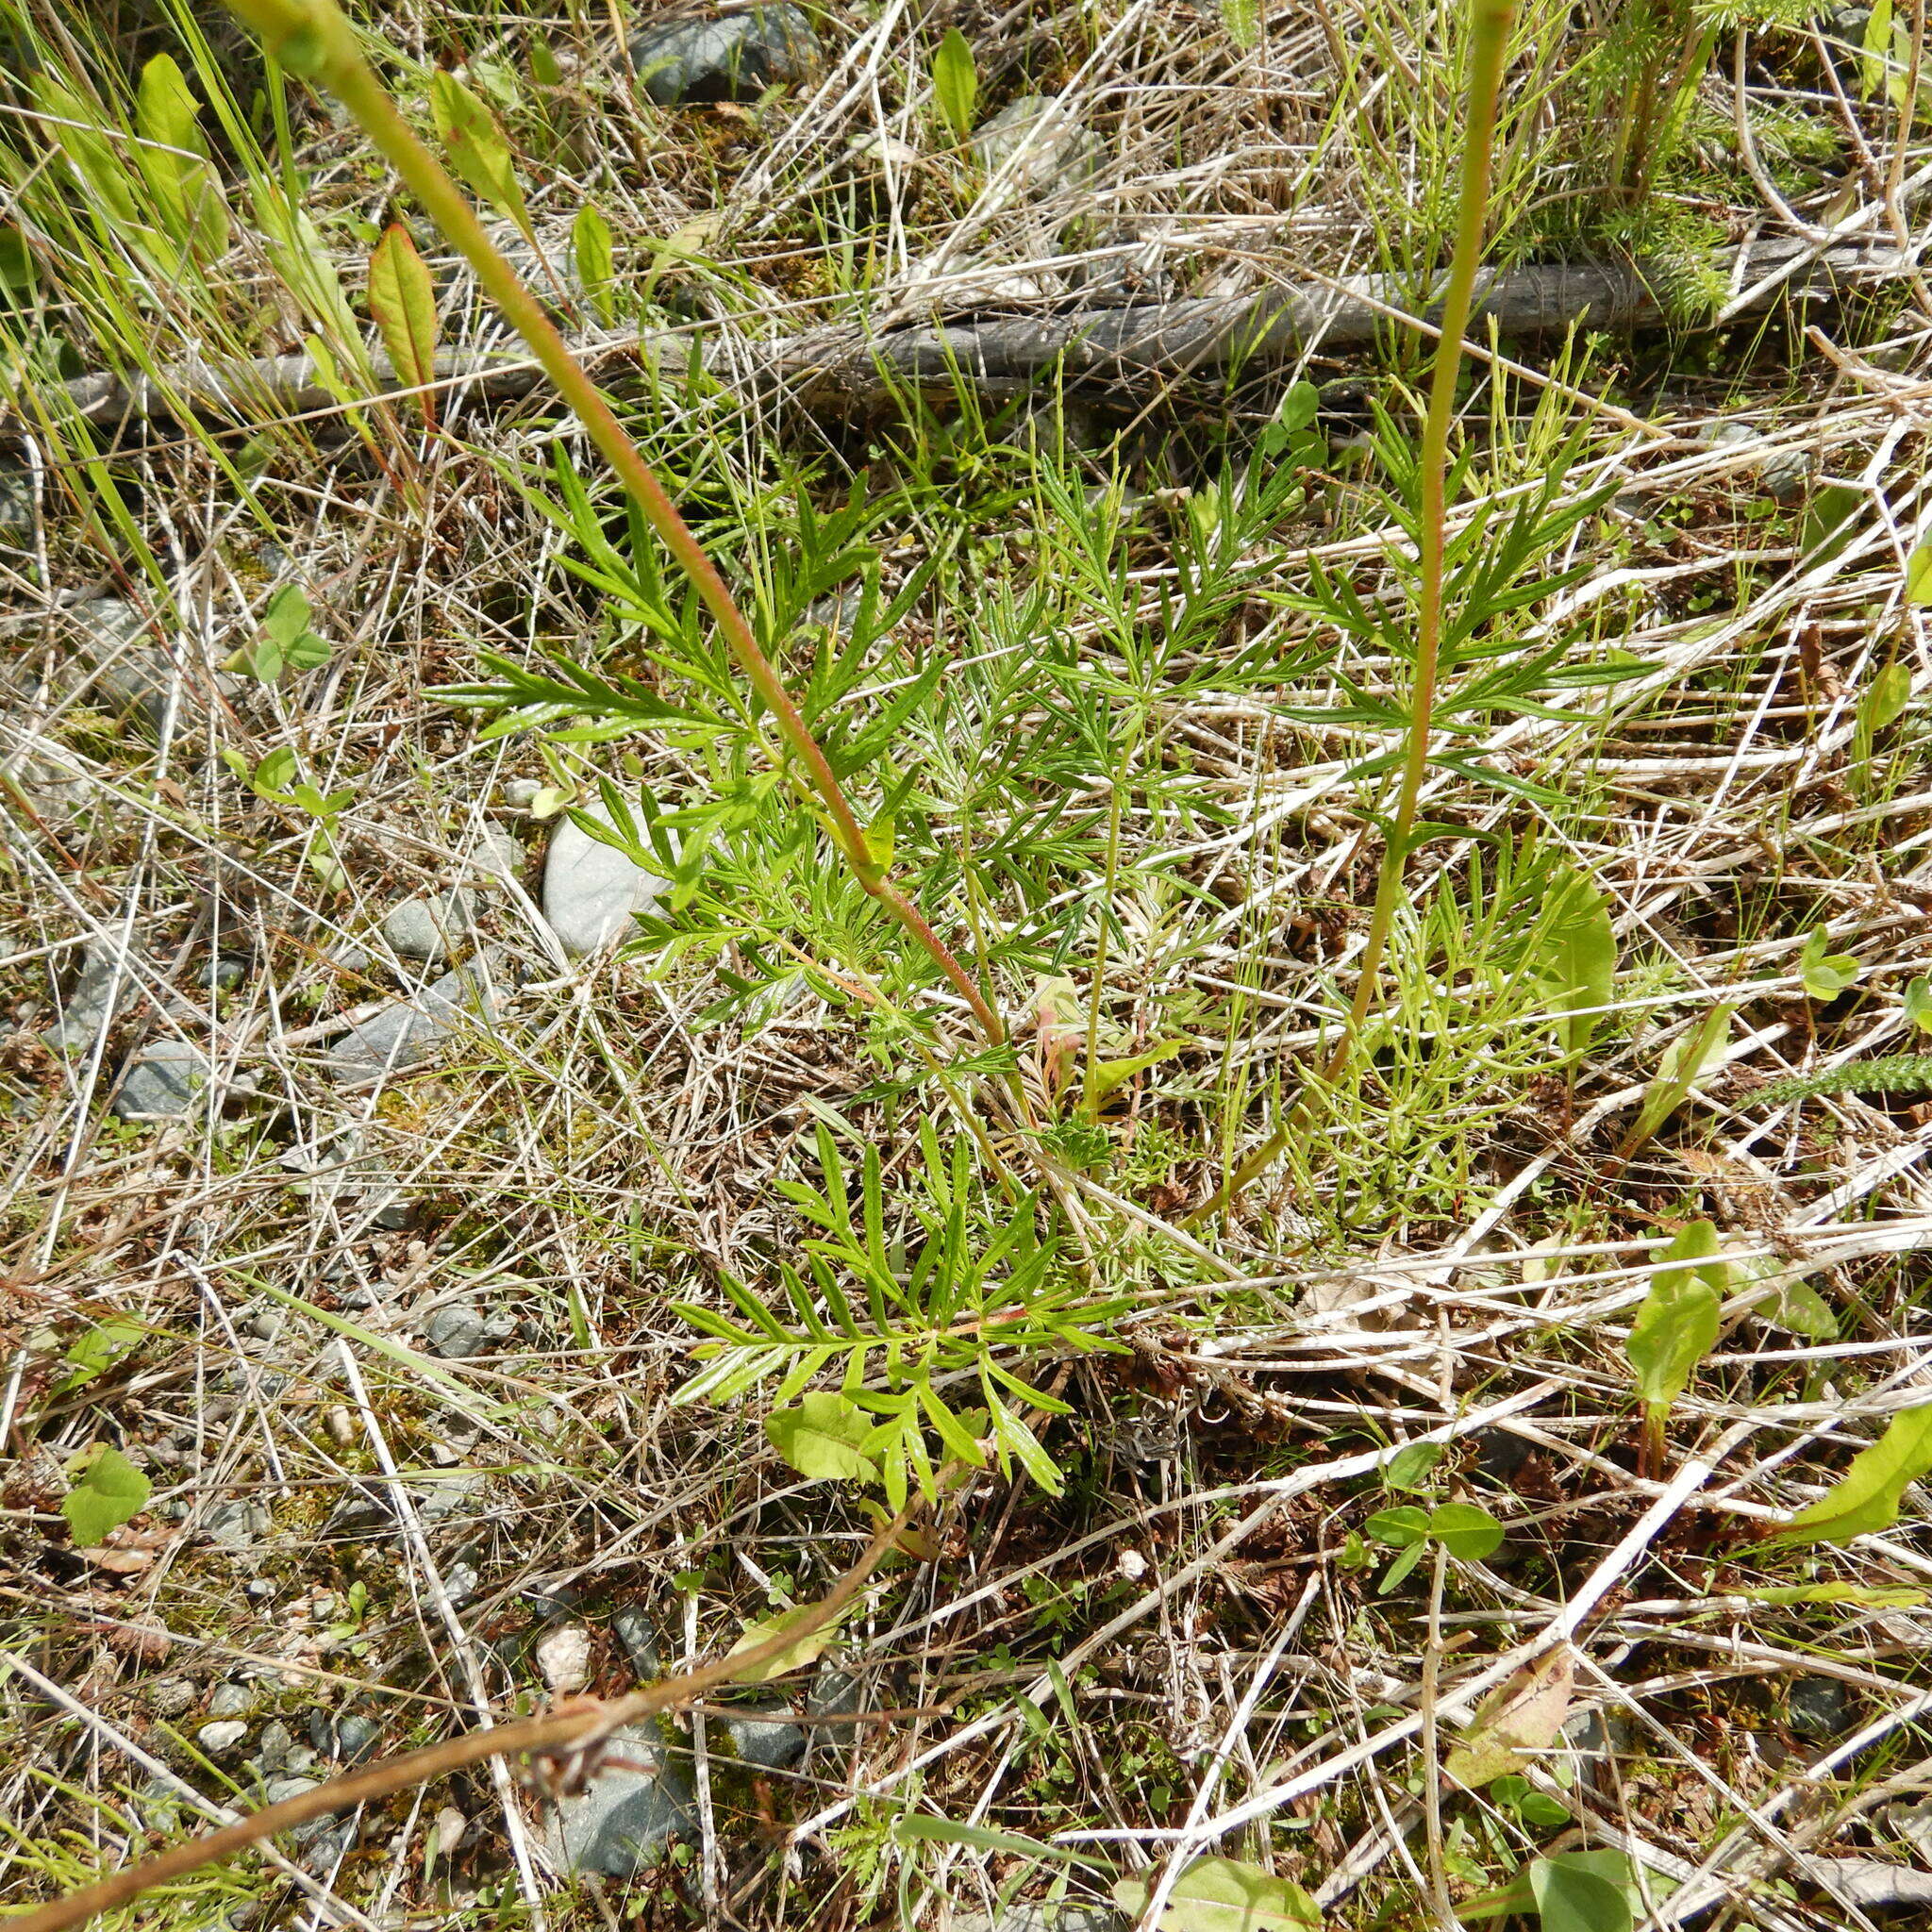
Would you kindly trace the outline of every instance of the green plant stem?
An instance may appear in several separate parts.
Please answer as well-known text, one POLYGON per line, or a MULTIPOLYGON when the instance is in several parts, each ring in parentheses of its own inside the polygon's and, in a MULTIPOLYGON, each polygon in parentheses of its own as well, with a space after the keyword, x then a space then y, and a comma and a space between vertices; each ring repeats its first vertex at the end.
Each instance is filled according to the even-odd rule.
MULTIPOLYGON (((1498 107, 1514 0, 1473 0, 1468 64, 1469 89, 1456 242, 1441 313, 1420 462, 1420 590, 1415 672, 1402 777, 1351 1008, 1319 1077, 1331 1084, 1345 1068, 1376 996, 1380 967, 1401 895, 1408 846, 1427 766, 1440 670, 1446 524, 1447 455, 1457 385, 1485 237, 1498 107)), ((1191 1226, 1220 1213, 1280 1154, 1307 1115, 1306 1103, 1299 1099, 1269 1139, 1243 1161, 1208 1201, 1184 1217, 1181 1226, 1191 1226)))
POLYGON ((483 289, 504 313, 699 592, 739 665, 824 806, 832 839, 861 885, 929 956, 966 1003, 989 1042, 1001 1043, 1006 1032, 990 1001, 903 891, 888 877, 826 758, 761 648, 716 567, 589 375, 579 364, 542 308, 491 241, 466 196, 403 119, 357 45, 353 30, 332 0, 228 0, 232 9, 260 36, 268 52, 287 69, 327 87, 350 111, 441 232, 471 264, 483 289))
POLYGON ((1323 1074, 1331 1082, 1346 1064, 1376 996, 1380 967, 1401 895, 1407 853, 1428 762, 1440 671, 1446 531, 1448 445, 1455 414, 1456 390, 1484 244, 1498 108, 1512 16, 1512 0, 1473 0, 1468 64, 1468 95, 1456 242, 1441 313, 1419 465, 1420 501, 1419 601, 1415 663, 1403 773, 1350 1012, 1323 1074))

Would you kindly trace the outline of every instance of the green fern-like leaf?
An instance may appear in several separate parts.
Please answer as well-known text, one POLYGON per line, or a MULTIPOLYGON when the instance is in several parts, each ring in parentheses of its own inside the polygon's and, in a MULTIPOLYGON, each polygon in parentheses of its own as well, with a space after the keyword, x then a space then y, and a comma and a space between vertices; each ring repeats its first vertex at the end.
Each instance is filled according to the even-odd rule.
POLYGON ((1752 1098, 1771 1104, 1846 1092, 1901 1094, 1932 1091, 1932 1054, 1892 1056, 1851 1063, 1807 1075, 1796 1075, 1766 1083, 1752 1098))

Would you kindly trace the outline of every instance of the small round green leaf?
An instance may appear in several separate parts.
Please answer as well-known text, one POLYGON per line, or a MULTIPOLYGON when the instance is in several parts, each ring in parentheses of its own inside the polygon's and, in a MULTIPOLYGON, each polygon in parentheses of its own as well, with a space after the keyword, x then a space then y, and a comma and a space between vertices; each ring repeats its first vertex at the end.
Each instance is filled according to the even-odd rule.
POLYGON ((152 1490, 148 1477, 115 1449, 104 1448, 90 1460, 60 1506, 76 1546, 89 1547, 100 1544, 110 1531, 126 1523, 145 1507, 152 1490))
POLYGON ((1376 1512, 1369 1518, 1364 1527, 1368 1536, 1379 1542, 1396 1548, 1407 1548, 1422 1542, 1430 1533, 1430 1518, 1427 1512, 1414 1506, 1401 1506, 1376 1512))
POLYGON ((1459 1560, 1477 1561, 1491 1555, 1504 1541, 1503 1527, 1488 1511, 1475 1505, 1448 1503, 1439 1506, 1427 1519, 1427 1532, 1459 1560))

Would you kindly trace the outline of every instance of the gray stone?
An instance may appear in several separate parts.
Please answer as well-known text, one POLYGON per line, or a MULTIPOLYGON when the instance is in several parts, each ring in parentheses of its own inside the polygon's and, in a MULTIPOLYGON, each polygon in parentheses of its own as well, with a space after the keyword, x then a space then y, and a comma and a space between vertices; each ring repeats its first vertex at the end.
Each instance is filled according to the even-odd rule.
POLYGON ((139 996, 140 987, 131 966, 117 972, 121 949, 110 941, 93 941, 83 949, 81 967, 71 992, 59 1005, 60 1017, 43 1037, 55 1048, 79 1053, 90 1051, 119 1012, 139 996))
MULTIPOLYGON (((357 1829, 353 1817, 345 1820, 338 1813, 328 1813, 291 1827, 285 1836, 300 1863, 310 1872, 323 1872, 334 1865, 355 1843, 357 1829)), ((300 1775, 287 1775, 265 1780, 262 1793, 265 1804, 275 1804, 318 1789, 321 1780, 300 1775)))
POLYGON ((150 1712, 158 1718, 170 1719, 183 1715, 194 1705, 196 1692, 192 1680, 179 1676, 157 1678, 145 1687, 144 1699, 150 1712))
POLYGON ((241 986, 248 977, 252 962, 245 957, 225 954, 214 958, 210 963, 208 982, 216 992, 231 992, 241 986))
POLYGON ((477 828, 468 858, 469 867, 488 879, 507 882, 520 877, 526 857, 521 842, 507 830, 492 824, 484 823, 477 828))
MULTIPOLYGON (((1801 500, 1807 494, 1817 468, 1817 458, 1809 451, 1786 445, 1770 449, 1756 461, 1743 466, 1738 474, 1750 477, 1774 501, 1788 504, 1801 500)), ((1740 448, 1764 441, 1763 434, 1755 426, 1732 419, 1703 427, 1696 440, 1713 449, 1740 448)))
POLYGON ((1041 199, 1088 186, 1100 171, 1101 142, 1057 98, 1030 93, 1018 98, 986 123, 971 137, 970 149, 985 174, 992 176, 1013 163, 1005 184, 1009 191, 1041 199))
POLYGON ((1758 479, 1766 493, 1779 503, 1794 503, 1807 494, 1817 469, 1817 458, 1810 451, 1788 446, 1768 453, 1758 467, 1758 479))
POLYGON ((652 1865, 663 1845, 692 1829, 691 1787, 688 1771, 668 1760, 665 1733, 656 1724, 622 1727, 611 1736, 610 1757, 582 1791, 559 1804, 550 1828, 551 1842, 559 1861, 572 1871, 629 1878, 652 1865))
POLYGON ((310 1711, 308 1721, 308 1735, 316 1751, 349 1767, 361 1762, 373 1755, 380 1738, 380 1726, 371 1719, 352 1712, 334 1718, 327 1711, 310 1711))
MULTIPOLYGON (((74 653, 92 674, 82 690, 87 703, 114 716, 138 720, 155 732, 162 725, 174 692, 181 693, 176 710, 185 710, 202 697, 202 681, 158 642, 144 614, 123 599, 107 596, 75 606, 65 614, 79 630, 74 653)), ((228 674, 215 674, 213 687, 225 694, 240 688, 240 680, 228 674)))
POLYGON ((287 1724, 279 1720, 273 1720, 265 1725, 258 1740, 253 1760, 258 1773, 263 1776, 287 1769, 289 1760, 295 1748, 293 1736, 287 1724))
POLYGON ((273 1517, 267 1505, 251 1499, 216 1502, 201 1512, 200 1524, 205 1533, 215 1542, 237 1551, 250 1550, 270 1531, 273 1517))
POLYGON ((1857 1701, 1850 1688, 1836 1678, 1821 1675, 1803 1675, 1792 1680, 1787 1691, 1787 1714, 1790 1727, 1796 1736, 1808 1741, 1824 1743, 1835 1742, 1857 1728, 1861 1720, 1857 1701))
POLYGON ((466 1303, 437 1308, 425 1320, 423 1332, 428 1346, 436 1355, 448 1359, 463 1359, 479 1353, 487 1342, 487 1322, 481 1311, 466 1303))
POLYGON ((203 1725, 196 1734, 198 1743, 210 1757, 219 1757, 238 1747, 247 1736, 247 1724, 240 1720, 225 1720, 203 1725))
POLYGON ((173 1781, 154 1774, 146 1780, 136 1794, 134 1803, 143 1821, 151 1830, 172 1832, 178 1828, 188 1814, 187 1802, 173 1781))
POLYGON ((399 904, 386 916, 381 928, 385 941, 397 955, 432 963, 442 963, 454 946, 468 939, 475 931, 475 902, 469 891, 459 890, 415 897, 399 904))
POLYGON ((661 1673, 661 1661, 653 1625, 644 1613, 633 1607, 627 1607, 614 1613, 610 1620, 611 1630, 623 1645, 634 1672, 640 1679, 653 1679, 661 1673))
POLYGON ((486 951, 464 967, 443 975, 413 999, 393 1001, 369 1019, 351 1028, 331 1058, 330 1070, 339 1080, 367 1079, 387 1071, 411 1068, 433 1057, 445 1041, 470 1027, 493 1022, 495 1010, 495 980, 506 965, 503 957, 486 951))
MULTIPOLYGON (((793 1721, 775 1722, 741 1716, 724 1720, 724 1728, 737 1757, 744 1764, 762 1769, 785 1769, 796 1763, 804 1757, 809 1741, 807 1731, 793 1721)), ((791 1713, 779 1712, 774 1716, 789 1720, 791 1713)))
POLYGON ((33 551, 39 522, 39 505, 32 471, 19 465, 8 463, 0 466, 0 548, 23 552, 33 551))
POLYGON ((163 1040, 142 1048, 128 1063, 110 1105, 115 1116, 129 1121, 183 1119, 195 1111, 199 1095, 208 1083, 211 1069, 202 1051, 185 1041, 163 1040))
POLYGON ((685 20, 647 28, 635 34, 628 42, 633 65, 648 97, 660 106, 756 98, 768 85, 802 80, 818 63, 821 46, 806 14, 796 6, 782 4, 749 9, 719 20, 685 20))
POLYGON ((420 1480, 409 1485, 409 1493, 420 1522, 426 1527, 475 1513, 487 1488, 487 1480, 479 1472, 464 1471, 420 1480))
POLYGON ((253 1709, 257 1700, 254 1692, 244 1684, 224 1680, 212 1687, 207 1701, 207 1711, 211 1720, 245 1716, 253 1709))
MULTIPOLYGON (((632 914, 655 908, 667 886, 658 874, 635 864, 626 855, 587 834, 568 819, 556 830, 545 864, 542 904, 544 914, 567 953, 579 956, 596 951, 632 930, 632 914)), ((590 814, 609 823, 600 808, 591 806, 590 814)))

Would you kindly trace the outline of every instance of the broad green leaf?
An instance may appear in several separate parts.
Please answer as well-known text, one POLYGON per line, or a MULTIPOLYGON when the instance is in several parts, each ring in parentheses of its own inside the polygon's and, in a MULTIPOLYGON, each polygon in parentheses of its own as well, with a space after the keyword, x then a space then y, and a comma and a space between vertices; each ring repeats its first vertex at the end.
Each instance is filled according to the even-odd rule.
POLYGON ((1504 1540, 1503 1527, 1488 1510, 1472 1504, 1452 1502, 1440 1505, 1431 1512, 1428 1521, 1428 1535, 1460 1561, 1479 1561, 1494 1552, 1504 1540))
POLYGON ((138 1344, 147 1332, 143 1324, 126 1318, 114 1318, 94 1324, 76 1340, 63 1357, 69 1372, 51 1387, 49 1394, 57 1399, 92 1381, 138 1344))
POLYGON ((599 322, 608 327, 616 316, 613 235, 606 219, 593 203, 586 202, 573 223, 571 242, 572 257, 577 277, 599 322))
POLYGON ((766 1419, 766 1432, 773 1444, 792 1467, 808 1480, 877 1481, 879 1465, 859 1448, 874 1426, 870 1415, 845 1397, 833 1393, 812 1392, 805 1394, 794 1407, 775 1411, 766 1419))
POLYGON ((1320 391, 1315 385, 1304 379, 1291 385, 1284 393, 1274 419, 1274 425, 1291 434, 1296 434, 1312 426, 1317 421, 1321 404, 1320 391))
POLYGON ((1765 1283, 1765 1293, 1753 1306, 1753 1313, 1761 1320, 1811 1340, 1829 1341, 1839 1334, 1839 1320, 1829 1304, 1805 1280, 1802 1274, 1775 1257, 1767 1256, 1740 1265, 1740 1272, 1765 1283))
POLYGON ((1540 1916, 1542 1932, 1629 1932, 1633 1920, 1627 1890, 1630 1866, 1626 1855, 1617 1851, 1564 1853, 1532 1861, 1528 1872, 1530 1891, 1540 1916))
POLYGON ((1903 999, 1903 1017, 1921 1031, 1932 1032, 1932 977, 1922 975, 1908 984, 1903 999))
POLYGON ((1858 762, 1870 758, 1874 737, 1903 715, 1910 700, 1912 690, 1911 671, 1907 664, 1894 660, 1879 670, 1861 694, 1856 715, 1854 737, 1854 757, 1858 762))
POLYGON ((934 54, 931 76, 940 111, 956 138, 962 142, 972 130, 978 82, 975 62, 970 44, 958 27, 949 28, 934 54))
POLYGON ((1559 1036, 1565 1052, 1574 1058, 1583 1054, 1606 1014, 1583 1009, 1607 1008, 1613 996, 1617 949, 1608 902, 1586 874, 1567 864, 1554 875, 1537 932, 1536 978, 1549 991, 1553 1006, 1564 1017, 1559 1023, 1559 1036))
POLYGON ((1376 1586, 1377 1596, 1385 1596, 1392 1592, 1418 1566, 1428 1548, 1427 1539, 1424 1539, 1410 1544, 1400 1552, 1385 1570, 1376 1586))
POLYGON ((1932 1403, 1896 1413, 1879 1440, 1856 1457, 1840 1481, 1823 1497, 1778 1526, 1774 1540, 1780 1542, 1848 1542, 1857 1537, 1887 1528, 1896 1520, 1906 1488, 1932 1469, 1932 1403))
POLYGON ((1912 676, 1910 669, 1906 663, 1894 660, 1884 667, 1875 675, 1860 701, 1857 716, 1857 733, 1868 742, 1878 732, 1895 722, 1907 709, 1912 695, 1912 676))
MULTIPOLYGON (((835 1618, 823 1627, 808 1631, 768 1661, 735 1674, 732 1681, 743 1684, 758 1684, 771 1681, 816 1661, 837 1638, 839 1618, 835 1618)), ((748 1622, 726 1658, 743 1655, 781 1635, 817 1610, 817 1605, 810 1605, 748 1622)))
MULTIPOLYGON (((1319 1932, 1323 1920, 1320 1907, 1301 1887, 1248 1863, 1222 1857, 1207 1857, 1192 1863, 1174 1883, 1158 1922, 1161 1932, 1319 1932)), ((1115 1904, 1132 1918, 1144 1910, 1156 1882, 1150 1874, 1138 1874, 1119 1878, 1111 1889, 1115 1904)))
POLYGON ((1365 1533, 1375 1541, 1397 1548, 1407 1548, 1423 1542, 1429 1535, 1430 1518, 1429 1513, 1415 1506, 1399 1506, 1374 1513, 1364 1524, 1365 1533))
POLYGON ((1833 955, 1827 951, 1830 941, 1826 930, 1820 925, 1808 933, 1799 960, 1798 973, 1807 995, 1815 1000, 1829 1001, 1854 986, 1859 975, 1859 962, 1854 955, 1833 955))
POLYGON ((562 67, 549 42, 540 33, 530 38, 529 54, 532 77, 540 87, 556 87, 561 84, 564 76, 562 67))
POLYGON ((1891 52, 1894 8, 1892 0, 1875 0, 1866 19, 1860 39, 1859 91, 1861 99, 1870 99, 1884 83, 1887 73, 1887 58, 1891 52))
POLYGON ((109 1532, 125 1524, 144 1507, 152 1491, 148 1477, 119 1452, 109 1447, 102 1449, 88 1461, 59 1506, 76 1545, 86 1547, 99 1545, 109 1532))
POLYGON ((400 383, 423 391, 416 400, 426 420, 434 419, 435 354, 439 331, 437 300, 432 279, 406 227, 394 222, 385 231, 370 258, 367 283, 369 308, 400 383))
POLYGON ((1908 603, 1917 606, 1932 605, 1932 538, 1920 542, 1909 555, 1906 574, 1906 594, 1908 603))
POLYGON ((1801 567, 1809 568, 1836 557, 1846 547, 1853 534, 1857 513, 1867 501, 1867 492, 1845 484, 1826 484, 1814 492, 1803 521, 1800 537, 1801 567))
POLYGON ((1445 1453, 1442 1443, 1426 1441, 1408 1444, 1394 1453, 1382 1468, 1381 1476, 1386 1487, 1400 1491, 1416 1491, 1424 1487, 1430 1475, 1445 1453))
POLYGON ((1657 1071, 1645 1091, 1628 1143, 1633 1146, 1648 1141, 1681 1103, 1703 1074, 1723 1066, 1733 1008, 1718 1007, 1672 1044, 1663 1056, 1657 1071))
POLYGON ((1636 1373, 1639 1395, 1652 1418, 1662 1417, 1687 1386, 1695 1368, 1716 1341, 1721 1324, 1723 1297, 1729 1284, 1728 1264, 1722 1259, 1716 1228, 1708 1220, 1698 1220, 1680 1231, 1664 1252, 1625 1347, 1636 1373))
POLYGON ((198 126, 199 107, 176 62, 164 52, 152 58, 142 69, 136 103, 136 128, 142 140, 134 155, 169 232, 176 242, 195 246, 205 256, 218 255, 228 244, 229 222, 218 177, 207 161, 207 147, 198 126))
POLYGON ((453 74, 439 69, 431 77, 429 92, 432 119, 455 171, 476 196, 511 220, 527 238, 531 233, 525 204, 512 164, 511 152, 491 109, 453 74))
POLYGON ((1574 1688, 1574 1654, 1567 1644, 1514 1674, 1487 1697, 1475 1711, 1468 1734, 1450 1751, 1443 1766, 1447 1774, 1470 1790, 1518 1769, 1529 1755, 1545 1750, 1556 1740, 1568 1715, 1574 1688))

